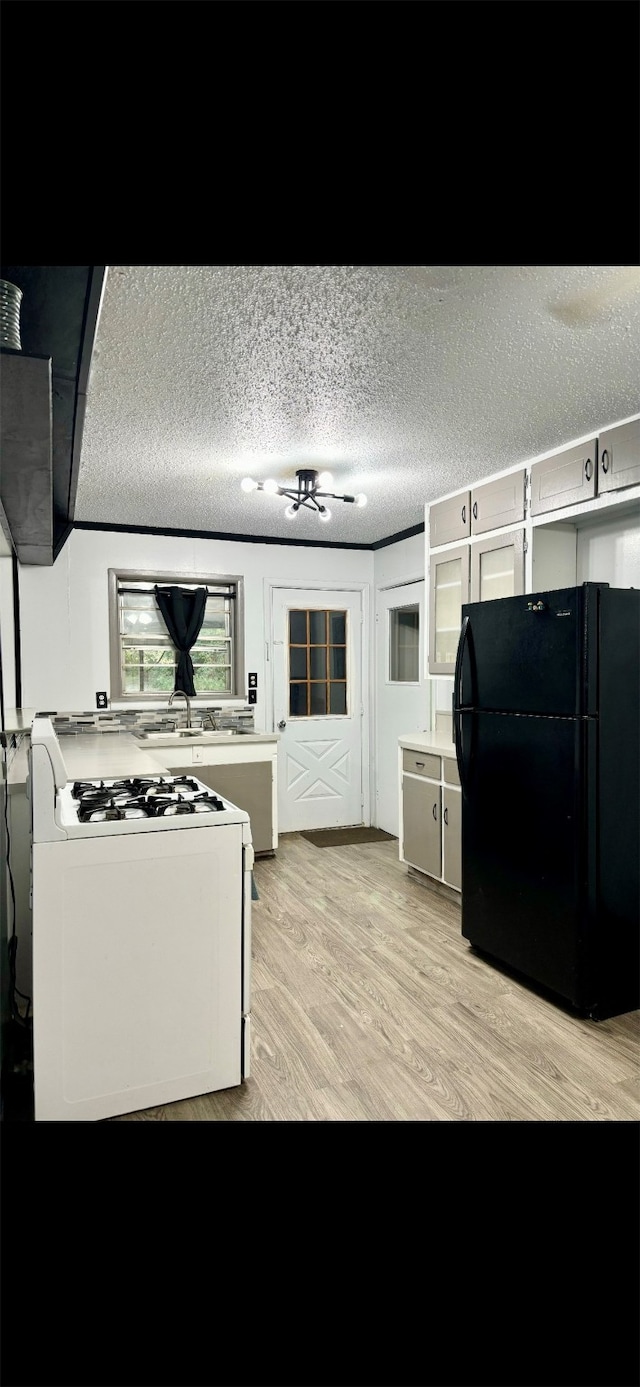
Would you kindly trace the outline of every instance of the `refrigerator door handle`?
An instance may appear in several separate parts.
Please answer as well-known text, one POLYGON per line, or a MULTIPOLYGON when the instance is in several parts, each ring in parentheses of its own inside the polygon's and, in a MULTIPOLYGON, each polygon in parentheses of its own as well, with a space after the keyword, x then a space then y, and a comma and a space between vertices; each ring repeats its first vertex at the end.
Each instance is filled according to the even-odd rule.
POLYGON ((454 681, 453 714, 454 739, 457 763, 462 793, 466 794, 468 788, 465 773, 465 763, 463 751, 462 724, 462 665, 465 645, 470 637, 470 617, 464 616, 462 623, 456 658, 454 681))
POLYGON ((465 616, 462 622, 456 657, 454 680, 454 707, 459 709, 463 706, 462 697, 462 666, 464 650, 465 645, 469 637, 470 623, 470 618, 465 616))

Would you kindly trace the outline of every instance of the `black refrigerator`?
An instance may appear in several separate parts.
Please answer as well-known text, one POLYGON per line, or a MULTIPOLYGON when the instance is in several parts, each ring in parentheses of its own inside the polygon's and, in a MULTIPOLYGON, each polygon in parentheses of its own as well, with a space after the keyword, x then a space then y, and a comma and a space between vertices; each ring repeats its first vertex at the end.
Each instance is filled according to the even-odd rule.
POLYGON ((464 605, 456 663, 453 702, 455 744, 462 791, 462 934, 487 960, 514 970, 522 979, 548 990, 548 997, 598 1021, 639 1007, 640 999, 640 590, 611 588, 607 583, 586 583, 580 586, 464 605))

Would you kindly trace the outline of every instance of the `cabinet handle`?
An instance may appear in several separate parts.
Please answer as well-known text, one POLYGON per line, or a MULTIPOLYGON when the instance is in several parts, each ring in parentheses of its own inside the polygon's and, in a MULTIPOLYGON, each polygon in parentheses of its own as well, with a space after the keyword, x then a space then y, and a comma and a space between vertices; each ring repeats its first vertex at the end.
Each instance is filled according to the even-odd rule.
POLYGON ((466 505, 463 505, 461 513, 462 524, 466 523, 466 505))
POLYGON ((448 808, 446 808, 445 807, 443 816, 445 825, 449 826, 448 825, 448 808))
POLYGON ((438 821, 437 820, 437 803, 434 803, 432 812, 434 820, 438 821))
POLYGON ((474 502, 472 510, 473 516, 473 518, 477 520, 478 516, 478 509, 477 502, 474 502))
POLYGON ((416 761, 416 767, 419 768, 424 768, 425 764, 424 762, 420 761, 416 761))
POLYGON ((604 449, 602 453, 602 470, 605 474, 608 472, 609 464, 609 457, 608 450, 604 449))
POLYGON ((585 464, 585 476, 587 481, 591 480, 593 473, 593 467, 592 462, 590 458, 588 458, 585 464))

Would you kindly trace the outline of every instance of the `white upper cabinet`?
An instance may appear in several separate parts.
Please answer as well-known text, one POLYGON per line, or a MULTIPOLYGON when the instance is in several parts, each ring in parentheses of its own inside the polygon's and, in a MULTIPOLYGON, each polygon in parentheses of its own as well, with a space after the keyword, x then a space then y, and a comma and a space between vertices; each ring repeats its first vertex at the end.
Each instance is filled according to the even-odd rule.
POLYGON ((531 465, 531 515, 535 516, 592 499, 596 494, 597 465, 597 440, 593 438, 585 443, 563 451, 531 465))
POLYGON ((467 538, 471 532, 470 491, 465 491, 452 498, 431 505, 429 517, 429 545, 433 548, 467 538))
POLYGON ((599 434, 598 485, 598 494, 610 492, 640 483, 640 420, 635 420, 599 434))
POLYGON ((526 470, 523 468, 518 471, 473 488, 471 492, 471 535, 477 535, 502 527, 524 521, 525 515, 525 488, 526 470))

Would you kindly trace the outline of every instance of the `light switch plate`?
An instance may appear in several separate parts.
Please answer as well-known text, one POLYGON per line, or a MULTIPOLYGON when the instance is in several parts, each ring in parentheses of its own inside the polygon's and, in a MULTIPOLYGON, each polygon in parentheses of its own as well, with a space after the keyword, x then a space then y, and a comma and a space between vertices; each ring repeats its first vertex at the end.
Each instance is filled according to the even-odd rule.
POLYGON ((193 764, 199 764, 203 762, 203 756, 204 748, 200 746, 192 746, 193 758, 193 764))

